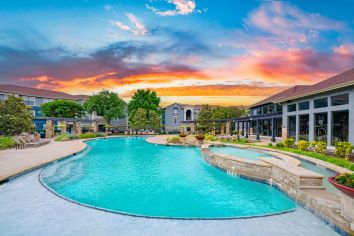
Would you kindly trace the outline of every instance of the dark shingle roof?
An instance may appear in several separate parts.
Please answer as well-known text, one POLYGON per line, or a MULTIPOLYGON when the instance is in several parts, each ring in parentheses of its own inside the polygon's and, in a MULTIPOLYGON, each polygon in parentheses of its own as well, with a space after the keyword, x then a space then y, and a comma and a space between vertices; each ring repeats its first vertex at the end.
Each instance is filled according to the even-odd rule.
POLYGON ((86 95, 71 95, 63 92, 41 89, 12 85, 0 84, 0 91, 3 92, 9 93, 18 94, 26 96, 41 97, 45 98, 58 99, 80 100, 85 100, 89 97, 86 95))
POLYGON ((251 107, 254 107, 274 102, 283 102, 287 100, 290 100, 311 95, 343 87, 347 86, 354 85, 354 68, 349 70, 312 85, 297 85, 281 92, 265 99, 252 105, 251 107))

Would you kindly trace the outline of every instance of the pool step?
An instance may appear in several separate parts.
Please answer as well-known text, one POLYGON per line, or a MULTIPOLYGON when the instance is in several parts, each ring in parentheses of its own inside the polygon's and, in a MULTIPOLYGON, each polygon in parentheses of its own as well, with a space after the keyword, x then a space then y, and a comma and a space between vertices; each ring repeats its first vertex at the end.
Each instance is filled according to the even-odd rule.
POLYGON ((327 188, 324 186, 305 186, 301 185, 303 186, 299 186, 299 189, 321 189, 325 190, 327 188))

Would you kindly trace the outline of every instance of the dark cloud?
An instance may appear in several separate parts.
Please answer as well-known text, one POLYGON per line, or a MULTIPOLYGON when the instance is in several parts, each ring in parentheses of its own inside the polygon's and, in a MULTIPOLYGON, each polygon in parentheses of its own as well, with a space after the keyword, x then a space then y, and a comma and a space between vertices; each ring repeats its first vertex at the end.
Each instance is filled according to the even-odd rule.
POLYGON ((177 32, 171 29, 164 28, 154 32, 166 36, 159 40, 157 37, 147 41, 123 41, 114 43, 83 55, 74 51, 59 47, 47 49, 24 49, 20 47, 0 46, 0 79, 1 83, 35 85, 36 81, 20 80, 22 78, 36 77, 44 75, 59 80, 69 80, 79 77, 87 77, 110 72, 116 72, 114 78, 118 79, 134 75, 160 73, 163 72, 196 72, 198 69, 178 59, 190 55, 206 55, 210 53, 209 47, 205 45, 198 39, 191 34, 184 32, 177 32), (157 58, 158 60, 152 60, 151 57, 157 58))

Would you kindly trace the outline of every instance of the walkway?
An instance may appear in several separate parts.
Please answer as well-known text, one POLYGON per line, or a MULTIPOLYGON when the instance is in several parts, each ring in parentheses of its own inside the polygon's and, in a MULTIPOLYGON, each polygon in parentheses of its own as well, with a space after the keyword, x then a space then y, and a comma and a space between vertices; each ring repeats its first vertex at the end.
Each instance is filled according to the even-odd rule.
POLYGON ((0 182, 10 177, 23 172, 28 171, 34 168, 63 157, 71 155, 80 151, 84 149, 87 145, 82 140, 78 140, 63 142, 55 142, 53 139, 49 144, 42 146, 34 148, 20 149, 12 149, 4 150, 0 151, 0 182))

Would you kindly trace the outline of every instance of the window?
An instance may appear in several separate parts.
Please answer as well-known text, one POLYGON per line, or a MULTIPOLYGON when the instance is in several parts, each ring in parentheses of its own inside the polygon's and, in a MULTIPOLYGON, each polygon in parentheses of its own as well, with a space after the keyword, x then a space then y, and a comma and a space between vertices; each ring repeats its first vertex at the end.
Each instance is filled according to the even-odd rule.
POLYGON ((349 94, 340 94, 342 95, 332 96, 331 99, 331 105, 333 106, 344 105, 349 103, 349 94))
POLYGON ((186 121, 191 121, 192 119, 192 111, 191 110, 187 110, 186 113, 186 121))
POLYGON ((262 114, 268 114, 268 106, 264 106, 262 109, 262 114))
POLYGON ((307 102, 300 102, 298 105, 298 109, 301 110, 308 110, 309 108, 309 101, 305 101, 307 102))
POLYGON ((349 111, 347 110, 345 111, 333 112, 332 115, 332 143, 334 146, 335 142, 342 142, 342 141, 346 142, 348 141, 349 121, 349 111))
POLYGON ((291 112, 296 111, 296 104, 290 104, 292 105, 288 105, 287 108, 288 112, 291 112))
POLYGON ((278 112, 282 112, 282 105, 276 104, 276 111, 278 112))
POLYGON ((31 106, 33 106, 35 101, 35 98, 34 97, 30 97, 24 96, 22 97, 23 99, 25 104, 31 106))
POLYGON ((327 142, 327 130, 328 118, 327 113, 317 113, 319 114, 315 114, 315 129, 314 127, 315 135, 315 140, 318 141, 322 141, 327 142))
POLYGON ((262 113, 262 112, 261 108, 257 108, 257 115, 261 115, 262 113))
POLYGON ((294 138, 295 140, 296 136, 296 116, 289 116, 288 119, 288 138, 294 138))
POLYGON ((328 105, 328 101, 327 97, 325 98, 323 98, 314 100, 314 107, 316 108, 320 108, 327 107, 328 105))
POLYGON ((37 97, 36 96, 35 101, 36 106, 39 106, 43 104, 43 98, 39 97, 37 97))
POLYGON ((52 102, 53 100, 54 99, 44 98, 43 100, 43 104, 44 103, 52 102))
POLYGON ((274 113, 274 105, 270 105, 268 108, 269 113, 274 113))
POLYGON ((177 119, 175 117, 174 119, 174 123, 176 124, 177 123, 177 119))
MULTIPOLYGON (((174 117, 178 116, 178 108, 176 107, 177 108, 173 108, 173 116, 176 116, 174 117)), ((175 121, 175 123, 176 123, 176 122, 175 121)))
POLYGON ((305 115, 300 115, 299 118, 299 136, 300 134, 299 140, 304 140, 308 141, 309 139, 309 115, 307 114, 305 115))

